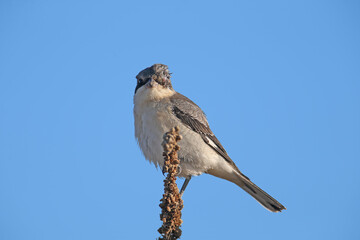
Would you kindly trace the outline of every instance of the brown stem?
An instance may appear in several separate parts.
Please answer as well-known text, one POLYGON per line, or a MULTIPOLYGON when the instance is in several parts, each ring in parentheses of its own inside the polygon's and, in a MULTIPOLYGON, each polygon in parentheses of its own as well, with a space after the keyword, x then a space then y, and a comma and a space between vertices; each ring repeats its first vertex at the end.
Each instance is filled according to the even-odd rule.
POLYGON ((164 182, 164 192, 163 197, 159 206, 161 207, 162 211, 160 215, 160 218, 163 223, 163 225, 157 230, 162 236, 158 239, 163 240, 172 240, 179 239, 182 232, 180 228, 182 223, 181 216, 181 211, 183 207, 183 201, 181 198, 176 182, 179 166, 180 161, 179 161, 177 152, 180 148, 177 143, 177 142, 181 140, 181 136, 179 134, 179 127, 175 127, 165 134, 163 138, 164 140, 162 144, 164 151, 163 155, 164 157, 164 162, 163 171, 168 173, 164 182))

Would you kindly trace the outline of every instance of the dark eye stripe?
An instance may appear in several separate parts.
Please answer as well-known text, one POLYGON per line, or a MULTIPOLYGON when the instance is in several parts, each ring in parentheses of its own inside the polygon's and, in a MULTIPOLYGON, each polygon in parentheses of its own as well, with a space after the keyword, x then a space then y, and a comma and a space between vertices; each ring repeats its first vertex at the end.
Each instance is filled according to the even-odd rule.
POLYGON ((139 79, 139 80, 135 89, 135 95, 137 91, 137 90, 148 82, 151 78, 148 78, 144 80, 139 79))

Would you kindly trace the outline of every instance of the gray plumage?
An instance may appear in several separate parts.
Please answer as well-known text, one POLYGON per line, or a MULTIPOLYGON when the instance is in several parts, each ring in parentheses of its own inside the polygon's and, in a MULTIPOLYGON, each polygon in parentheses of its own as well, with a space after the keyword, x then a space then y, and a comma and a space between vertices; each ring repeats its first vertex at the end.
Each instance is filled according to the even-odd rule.
POLYGON ((169 100, 173 103, 173 112, 175 116, 179 118, 184 125, 190 128, 201 136, 205 143, 207 144, 223 157, 223 158, 237 169, 235 164, 228 155, 226 151, 219 141, 213 133, 210 128, 205 115, 203 111, 192 101, 186 97, 179 93, 175 93, 169 100))
POLYGON ((239 170, 217 138, 211 130, 205 115, 199 106, 186 97, 173 90, 170 78, 170 74, 166 65, 160 64, 156 64, 141 71, 137 76, 137 85, 135 91, 134 102, 135 134, 141 149, 148 160, 161 167, 163 165, 162 150, 160 145, 163 134, 171 128, 175 126, 179 126, 183 140, 179 142, 181 148, 179 152, 180 164, 182 170, 179 176, 187 178, 187 184, 192 175, 199 175, 203 173, 207 173, 230 181, 238 185, 257 200, 261 204, 270 211, 277 212, 286 208, 264 191, 257 186, 239 170))

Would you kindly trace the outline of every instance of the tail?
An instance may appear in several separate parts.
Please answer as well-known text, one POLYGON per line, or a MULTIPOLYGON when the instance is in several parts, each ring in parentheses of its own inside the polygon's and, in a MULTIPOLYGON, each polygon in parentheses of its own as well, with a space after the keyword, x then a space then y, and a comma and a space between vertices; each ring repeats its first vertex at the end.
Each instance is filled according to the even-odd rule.
POLYGON ((236 184, 248 193, 254 198, 263 206, 270 211, 275 212, 281 212, 282 210, 286 210, 286 208, 276 200, 256 185, 252 182, 246 176, 241 173, 237 176, 239 176, 236 181, 233 182, 236 184))

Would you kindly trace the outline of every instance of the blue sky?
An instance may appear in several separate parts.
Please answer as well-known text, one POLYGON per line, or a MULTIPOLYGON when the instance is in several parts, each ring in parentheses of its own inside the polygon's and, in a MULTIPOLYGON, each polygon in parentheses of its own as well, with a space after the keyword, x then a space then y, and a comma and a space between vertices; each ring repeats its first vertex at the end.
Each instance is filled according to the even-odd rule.
POLYGON ((193 178, 184 195, 183 224, 183 239, 359 239, 360 161, 360 5, 357 1, 89 1, 0 1, 0 239, 8 240, 121 239, 156 239, 160 225, 158 205, 163 193, 162 174, 144 159, 135 141, 132 110, 136 73, 154 63, 167 64, 173 73, 173 88, 195 101, 205 111, 212 129, 240 169, 255 182, 287 207, 286 211, 275 214, 267 211, 234 184, 206 175, 193 178))

